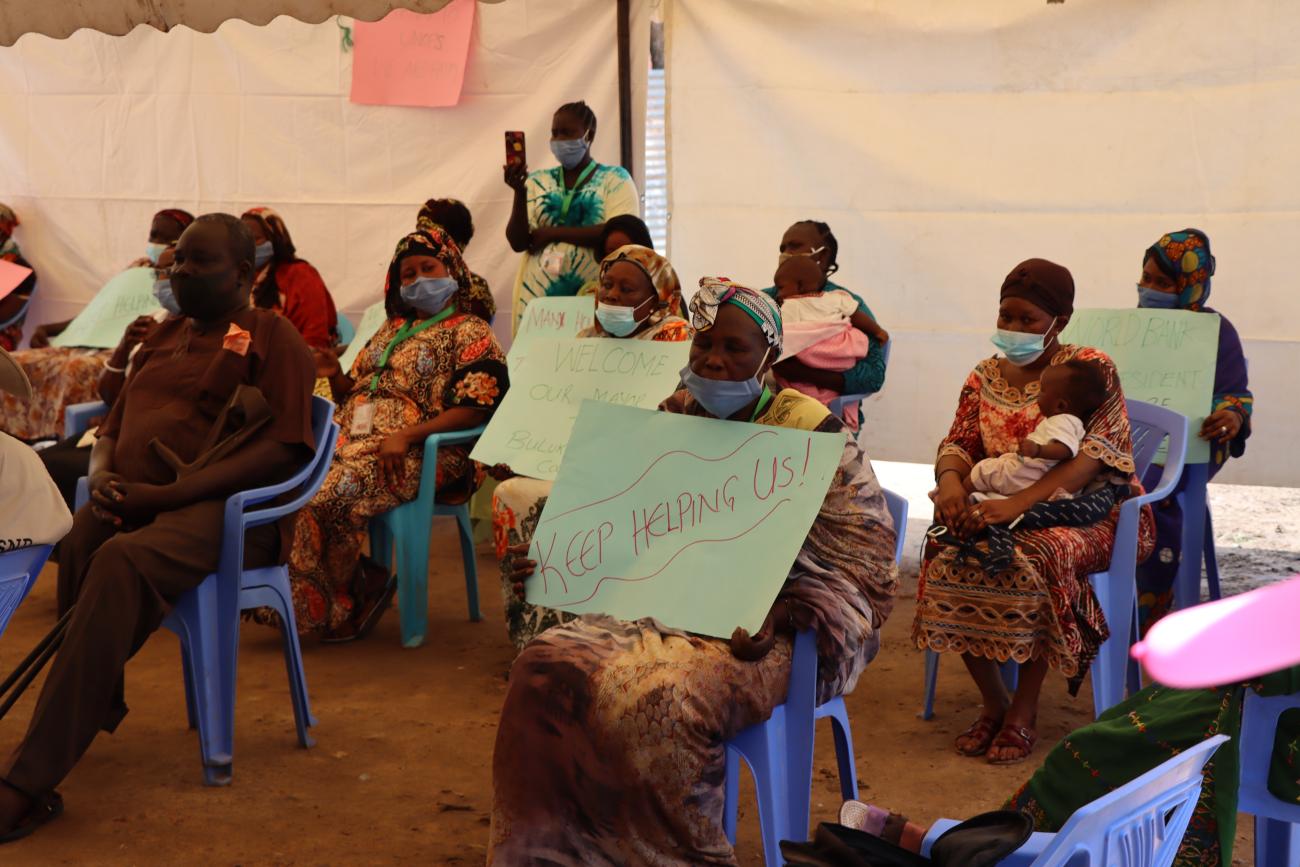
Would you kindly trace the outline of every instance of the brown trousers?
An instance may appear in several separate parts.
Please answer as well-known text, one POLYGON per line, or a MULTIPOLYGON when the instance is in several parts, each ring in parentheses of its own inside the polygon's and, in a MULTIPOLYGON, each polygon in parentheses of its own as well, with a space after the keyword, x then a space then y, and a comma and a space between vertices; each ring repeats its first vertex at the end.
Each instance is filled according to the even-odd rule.
MULTIPOLYGON (((126 662, 160 625, 172 602, 217 569, 222 533, 224 501, 204 501, 158 516, 150 525, 122 533, 96 518, 87 506, 76 513, 72 529, 59 546, 58 603, 60 616, 77 603, 61 647, 51 665, 26 734, 16 750, 4 781, 33 798, 51 792, 68 774, 101 730, 112 732, 128 712, 123 697, 123 673, 126 662)), ((279 540, 275 523, 250 530, 245 541, 245 565, 253 569, 278 562, 279 540)))

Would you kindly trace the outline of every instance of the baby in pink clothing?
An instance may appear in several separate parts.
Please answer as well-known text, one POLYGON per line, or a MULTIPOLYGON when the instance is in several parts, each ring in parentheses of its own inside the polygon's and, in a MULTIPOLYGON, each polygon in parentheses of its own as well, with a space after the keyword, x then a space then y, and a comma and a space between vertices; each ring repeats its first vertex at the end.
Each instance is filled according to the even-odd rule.
MULTIPOLYGON (((795 255, 787 259, 778 267, 774 280, 777 291, 777 302, 781 309, 784 349, 782 358, 796 357, 809 367, 840 372, 849 370, 868 354, 871 339, 883 344, 889 337, 873 318, 860 310, 856 298, 843 290, 824 290, 826 278, 819 264, 812 257, 795 255)), ((839 392, 807 383, 785 381, 774 375, 779 385, 794 388, 827 404, 841 396, 839 392)), ((857 404, 844 407, 845 421, 853 431, 857 429, 857 404)))

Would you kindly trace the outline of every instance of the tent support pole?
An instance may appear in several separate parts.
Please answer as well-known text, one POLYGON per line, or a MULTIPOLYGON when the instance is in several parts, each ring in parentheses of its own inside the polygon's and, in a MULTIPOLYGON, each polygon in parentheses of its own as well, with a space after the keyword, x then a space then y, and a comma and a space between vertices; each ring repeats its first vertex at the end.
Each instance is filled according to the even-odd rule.
POLYGON ((617 0, 618 88, 621 165, 635 178, 633 162, 632 95, 631 89, 630 6, 631 0, 617 0))

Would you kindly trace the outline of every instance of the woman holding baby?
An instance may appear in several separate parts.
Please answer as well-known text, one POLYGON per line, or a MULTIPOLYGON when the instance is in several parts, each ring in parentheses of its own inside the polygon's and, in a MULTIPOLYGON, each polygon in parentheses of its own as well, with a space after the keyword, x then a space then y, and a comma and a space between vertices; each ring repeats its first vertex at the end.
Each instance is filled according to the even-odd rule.
MULTIPOLYGON (((1073 312, 1074 284, 1068 269, 1045 260, 1032 258, 1014 268, 1002 285, 994 343, 1002 353, 980 362, 966 379, 950 432, 940 445, 936 465, 935 521, 951 531, 928 546, 921 571, 913 636, 918 648, 959 652, 983 699, 981 714, 956 741, 958 752, 1002 765, 1021 761, 1033 750, 1039 692, 1049 666, 1065 674, 1076 691, 1108 630, 1087 575, 1107 569, 1114 541, 1119 503, 1094 524, 1015 531, 1012 566, 995 570, 983 567, 966 545, 995 525, 1010 525, 1035 504, 1135 482, 1129 421, 1115 366, 1103 352, 1058 341, 1073 312), (987 472, 995 467, 980 461, 1018 454, 1037 469, 1029 474, 987 472), (1018 689, 1010 696, 999 677, 999 665, 1010 659, 1021 664, 1018 689), (1050 393, 1043 399, 1044 372, 1065 364, 1076 368, 1069 376, 1052 376, 1050 393), (1088 398, 1090 372, 1105 378, 1104 398, 1088 398), (1073 417, 1079 424, 1053 420, 1056 415, 1073 417)), ((1153 536, 1149 511, 1139 524, 1139 562, 1150 554, 1153 536)))

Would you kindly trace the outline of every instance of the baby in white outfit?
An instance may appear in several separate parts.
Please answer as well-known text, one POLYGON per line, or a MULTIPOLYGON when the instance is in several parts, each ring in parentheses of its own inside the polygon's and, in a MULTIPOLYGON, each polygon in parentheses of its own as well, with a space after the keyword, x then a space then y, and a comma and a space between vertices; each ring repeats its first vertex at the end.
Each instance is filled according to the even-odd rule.
MULTIPOLYGON (((1037 402, 1043 418, 1030 435, 1020 443, 1018 450, 979 461, 963 481, 973 501, 1006 498, 1030 487, 1061 461, 1076 456, 1085 435, 1085 423, 1107 398, 1104 373, 1099 366, 1079 359, 1047 367, 1040 378, 1040 392, 1037 402)), ((1068 493, 1057 491, 1056 499, 1068 497, 1068 493)))

